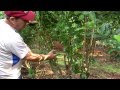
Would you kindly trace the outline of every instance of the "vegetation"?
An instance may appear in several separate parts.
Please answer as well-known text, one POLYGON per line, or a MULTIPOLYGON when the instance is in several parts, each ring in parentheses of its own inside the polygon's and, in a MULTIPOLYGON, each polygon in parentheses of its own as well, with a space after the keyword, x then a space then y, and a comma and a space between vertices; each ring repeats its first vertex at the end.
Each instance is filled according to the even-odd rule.
MULTIPOLYGON (((66 77, 63 77, 63 72, 64 70, 66 76, 69 76, 65 78, 74 78, 72 76, 73 74, 78 75, 80 79, 85 79, 89 78, 91 65, 93 65, 94 66, 92 62, 95 58, 94 56, 95 50, 95 48, 99 47, 104 50, 105 53, 110 57, 109 61, 119 61, 120 53, 119 54, 120 46, 120 35, 119 37, 120 31, 120 12, 118 11, 35 11, 36 13, 36 19, 39 23, 34 25, 29 25, 21 32, 20 33, 22 36, 24 40, 34 52, 39 53, 47 53, 52 49, 54 49, 53 44, 55 42, 59 42, 63 46, 61 50, 58 50, 58 56, 57 60, 51 61, 42 62, 42 64, 34 64, 38 66, 39 67, 34 67, 33 63, 30 63, 30 69, 28 69, 30 78, 40 78, 40 72, 41 65, 48 65, 52 70, 57 77, 53 77, 56 78, 64 78, 66 77), (39 71, 39 73, 36 72, 39 71)), ((120 68, 112 70, 113 66, 105 66, 107 67, 102 66, 102 69, 104 69, 108 71, 116 73, 117 71, 119 74, 119 69, 120 68)), ((46 72, 42 69, 41 70, 42 73, 44 71, 44 75, 45 73, 46 72)), ((0 18, 2 18, 2 13, 0 13, 0 18)))

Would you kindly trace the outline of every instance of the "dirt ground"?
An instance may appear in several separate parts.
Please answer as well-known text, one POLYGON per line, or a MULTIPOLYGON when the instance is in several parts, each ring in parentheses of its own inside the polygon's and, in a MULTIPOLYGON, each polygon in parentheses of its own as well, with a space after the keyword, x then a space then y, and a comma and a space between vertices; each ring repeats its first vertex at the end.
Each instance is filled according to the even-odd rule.
MULTIPOLYGON (((33 66, 36 68, 39 68, 35 77, 36 78, 33 78, 29 77, 28 72, 28 70, 24 67, 22 67, 22 73, 23 79, 80 79, 80 75, 78 74, 73 74, 68 76, 67 74, 66 76, 65 70, 62 70, 62 75, 59 74, 61 73, 58 73, 54 74, 50 67, 51 66, 47 63, 48 64, 44 63, 40 64, 39 67, 34 66, 36 65, 35 62, 33 66)), ((89 71, 90 75, 89 75, 88 79, 120 79, 120 74, 107 71, 103 70, 105 69, 97 68, 98 67, 94 68, 96 66, 92 65, 94 66, 90 66, 89 71)), ((103 52, 101 51, 98 52, 97 50, 94 56, 95 60, 97 60, 97 61, 99 64, 100 65, 108 64, 113 65, 120 63, 120 62, 116 61, 111 61, 109 60, 109 56, 103 52)))
MULTIPOLYGON (((113 72, 105 71, 104 69, 98 68, 94 68, 94 66, 92 66, 89 70, 90 74, 89 79, 120 79, 120 74, 114 72, 113 74, 113 72)), ((101 53, 96 56, 95 57, 95 58, 99 64, 100 66, 111 65, 118 66, 120 63, 120 61, 114 60, 110 60, 110 56, 105 53, 102 51, 103 52, 99 52, 101 53)))

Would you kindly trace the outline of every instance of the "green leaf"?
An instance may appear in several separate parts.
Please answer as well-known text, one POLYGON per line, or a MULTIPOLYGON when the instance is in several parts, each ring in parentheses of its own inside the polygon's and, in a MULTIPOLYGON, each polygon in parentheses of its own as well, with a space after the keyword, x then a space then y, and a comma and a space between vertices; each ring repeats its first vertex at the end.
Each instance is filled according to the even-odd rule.
POLYGON ((84 15, 80 15, 79 18, 79 20, 84 20, 84 15))
POLYGON ((117 40, 119 43, 120 41, 120 35, 114 35, 113 38, 117 40))
POLYGON ((92 21, 94 21, 95 24, 96 22, 96 16, 94 12, 90 12, 89 16, 92 21))
POLYGON ((89 73, 81 73, 80 76, 81 79, 87 79, 89 75, 89 73))
POLYGON ((93 29, 95 27, 94 22, 95 21, 89 21, 91 22, 87 22, 86 24, 89 29, 93 29))
POLYGON ((80 73, 79 67, 79 63, 75 60, 73 63, 72 67, 73 71, 75 74, 80 73))
POLYGON ((80 11, 74 11, 75 16, 76 15, 80 14, 80 11))
POLYGON ((78 24, 74 23, 72 25, 73 29, 75 27, 77 27, 77 25, 78 24))
POLYGON ((35 76, 35 71, 31 68, 29 68, 28 71, 28 75, 30 78, 34 78, 35 76))

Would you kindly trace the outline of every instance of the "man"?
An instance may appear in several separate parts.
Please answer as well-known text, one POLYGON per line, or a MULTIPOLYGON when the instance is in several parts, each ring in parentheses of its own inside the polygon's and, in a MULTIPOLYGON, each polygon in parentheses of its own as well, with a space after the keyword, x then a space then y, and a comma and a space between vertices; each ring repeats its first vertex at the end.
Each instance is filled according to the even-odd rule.
POLYGON ((0 79, 19 79, 21 75, 21 63, 22 59, 31 61, 46 60, 50 60, 56 58, 56 54, 55 56, 54 51, 49 52, 47 55, 42 54, 38 54, 32 53, 32 52, 29 48, 25 43, 22 38, 18 32, 25 28, 26 24, 33 21, 35 17, 35 13, 32 11, 5 11, 4 13, 6 17, 5 19, 0 20, 0 79))

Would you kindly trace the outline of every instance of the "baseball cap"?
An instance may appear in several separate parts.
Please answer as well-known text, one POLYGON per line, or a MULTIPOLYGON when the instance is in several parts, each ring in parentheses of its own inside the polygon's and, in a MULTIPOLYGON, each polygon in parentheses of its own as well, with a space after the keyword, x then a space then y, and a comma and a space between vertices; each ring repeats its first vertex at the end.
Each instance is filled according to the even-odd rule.
POLYGON ((4 11, 5 15, 9 16, 9 17, 13 16, 11 17, 17 17, 29 22, 30 21, 34 21, 35 17, 35 12, 31 11, 4 11))

